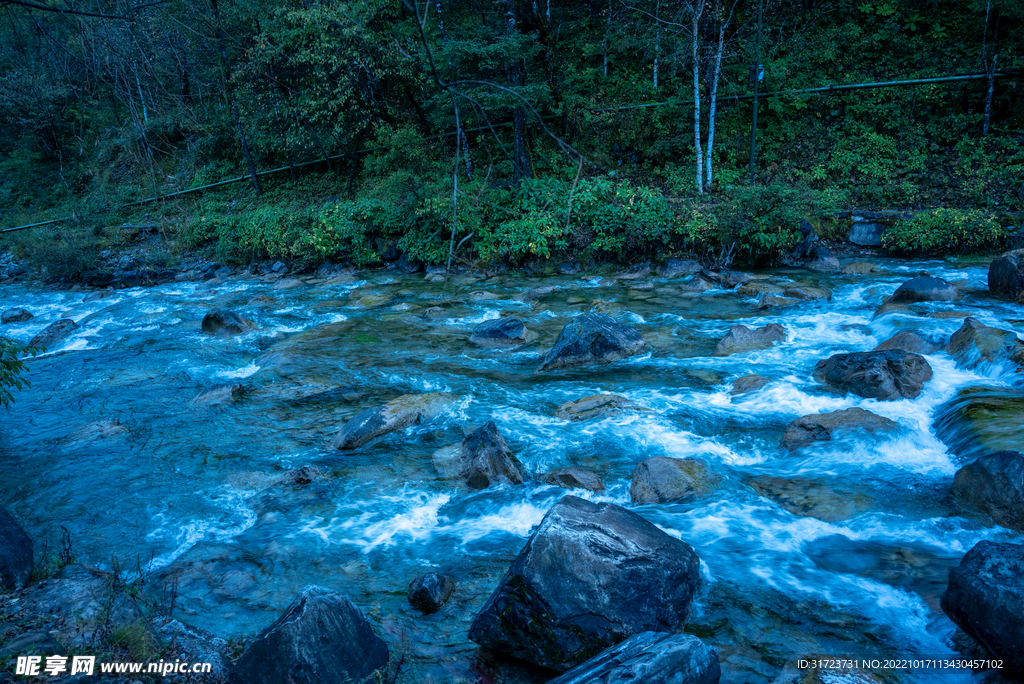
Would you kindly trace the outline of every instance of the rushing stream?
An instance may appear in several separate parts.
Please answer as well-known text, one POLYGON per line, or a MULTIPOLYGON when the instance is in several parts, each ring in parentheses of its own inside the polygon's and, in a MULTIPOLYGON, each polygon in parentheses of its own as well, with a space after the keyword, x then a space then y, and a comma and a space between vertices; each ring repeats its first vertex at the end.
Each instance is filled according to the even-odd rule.
MULTIPOLYGON (((436 472, 431 454, 492 419, 531 475, 574 464, 593 468, 608 486, 602 494, 573 490, 587 499, 623 504, 692 545, 702 559, 703 585, 688 629, 720 650, 724 682, 773 682, 809 654, 893 657, 953 654, 954 627, 938 605, 950 569, 980 539, 1024 542, 1023 536, 961 516, 948 491, 965 453, 949 449, 934 431, 938 412, 964 388, 987 387, 996 396, 1016 397, 1020 375, 1001 367, 964 370, 944 351, 927 356, 935 375, 917 399, 884 402, 825 393, 812 378, 814 363, 834 353, 869 350, 902 329, 947 337, 961 326, 966 311, 988 325, 1023 332, 1020 308, 987 296, 984 266, 959 268, 943 262, 883 261, 874 275, 819 275, 793 269, 760 275, 831 289, 834 297, 767 311, 755 311, 753 299, 722 288, 688 294, 679 281, 652 278, 653 290, 591 277, 452 279, 447 289, 455 302, 439 311, 441 284, 398 271, 374 271, 279 291, 255 277, 130 289, 85 304, 86 292, 55 292, 10 285, 0 287, 0 309, 25 306, 36 318, 3 327, 3 334, 24 341, 62 316, 76 320, 78 332, 28 364, 31 385, 0 418, 0 503, 21 521, 38 546, 58 544, 60 524, 69 529, 76 559, 102 566, 141 567, 150 573, 149 596, 166 595, 171 574, 178 578, 175 616, 227 638, 254 634, 274 620, 301 587, 311 582, 347 592, 402 661, 399 682, 537 681, 536 674, 482 654, 465 636, 470 622, 545 512, 566 491, 533 481, 474 492, 436 472), (538 363, 564 324, 599 298, 612 316, 637 328, 648 343, 648 353, 603 367, 541 373, 538 363), (350 416, 403 394, 445 390, 461 397, 440 419, 384 438, 355 452, 334 451, 329 440, 350 416), (655 455, 702 457, 723 479, 713 495, 685 503, 632 507, 628 487, 635 464, 655 455), (787 423, 801 415, 863 407, 899 423, 899 433, 857 434, 787 452, 779 443, 787 423), (962 300, 914 305, 913 310, 872 317, 884 297, 921 270, 951 281, 971 281, 962 300), (482 350, 467 341, 477 323, 506 314, 520 317, 538 338, 519 350, 482 350), (782 323, 788 339, 766 350, 713 358, 714 343, 736 324, 782 323), (439 613, 424 617, 405 600, 410 580, 430 569, 448 572, 459 582, 454 597, 439 613), (620 394, 646 408, 572 423, 553 417, 558 404, 601 392, 620 394), (201 334, 200 320, 213 306, 230 308, 255 321, 261 330, 228 339, 201 334), (332 476, 303 488, 270 488, 284 471, 315 463, 332 476), (755 372, 773 381, 752 393, 730 394, 731 380, 755 372), (244 390, 222 402, 194 401, 206 388, 238 382, 244 390), (526 303, 515 296, 540 285, 560 288, 526 303)), ((917 681, 972 681, 969 674, 928 675, 917 681)))

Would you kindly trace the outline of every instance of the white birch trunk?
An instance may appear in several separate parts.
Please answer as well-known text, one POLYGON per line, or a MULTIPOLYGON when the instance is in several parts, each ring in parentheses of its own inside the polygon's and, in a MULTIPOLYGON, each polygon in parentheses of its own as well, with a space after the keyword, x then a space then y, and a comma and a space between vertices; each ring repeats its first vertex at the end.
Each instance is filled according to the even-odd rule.
POLYGON ((698 193, 702 195, 704 190, 703 179, 703 168, 704 164, 700 130, 701 126, 700 115, 700 90, 699 39, 699 23, 703 8, 703 0, 694 3, 693 10, 692 37, 693 80, 694 100, 694 132, 696 159, 696 173, 695 182, 698 193))
POLYGON ((717 105, 716 101, 724 46, 724 37, 727 23, 723 23, 720 29, 712 79, 712 84, 709 99, 709 112, 708 135, 706 155, 706 165, 704 183, 706 189, 710 190, 713 178, 713 152, 717 105))

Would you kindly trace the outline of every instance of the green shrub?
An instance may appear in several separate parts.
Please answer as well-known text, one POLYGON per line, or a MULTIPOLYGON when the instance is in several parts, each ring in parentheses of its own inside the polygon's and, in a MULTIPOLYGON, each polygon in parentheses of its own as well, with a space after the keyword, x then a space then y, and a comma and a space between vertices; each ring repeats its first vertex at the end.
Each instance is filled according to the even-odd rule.
POLYGON ((25 354, 35 355, 38 351, 34 348, 24 346, 10 339, 0 336, 0 407, 7 407, 14 402, 13 390, 20 390, 29 385, 28 381, 21 379, 20 375, 24 368, 22 359, 25 354))
POLYGON ((72 225, 68 227, 40 228, 23 231, 14 244, 14 251, 27 259, 36 267, 45 271, 47 278, 52 280, 75 279, 85 272, 95 269, 99 266, 101 246, 97 235, 82 226, 72 225))
POLYGON ((909 255, 963 254, 998 248, 1004 244, 1008 232, 993 217, 979 210, 970 210, 940 208, 916 214, 912 219, 897 221, 882 237, 883 247, 892 253, 909 255))

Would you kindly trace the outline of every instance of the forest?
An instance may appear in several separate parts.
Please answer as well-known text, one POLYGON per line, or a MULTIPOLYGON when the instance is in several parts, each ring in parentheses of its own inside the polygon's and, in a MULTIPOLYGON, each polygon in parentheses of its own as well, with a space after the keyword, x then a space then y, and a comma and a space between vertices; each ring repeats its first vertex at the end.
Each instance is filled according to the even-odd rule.
POLYGON ((953 254, 1000 250, 1024 208, 1024 5, 1014 0, 587 0, 479 0, 318 2, 311 0, 9 2, 4 2, 0 47, 0 212, 3 228, 61 220, 4 236, 5 248, 39 266, 53 282, 102 267, 100 253, 130 243, 139 231, 120 226, 158 226, 162 241, 147 257, 152 268, 172 267, 181 254, 199 250, 228 265, 271 259, 304 265, 346 260, 361 268, 403 255, 410 261, 486 265, 623 262, 688 253, 710 262, 739 260, 754 266, 775 263, 799 240, 799 221, 808 219, 823 239, 840 236, 846 227, 834 215, 840 209, 907 209, 921 212, 897 225, 886 248, 899 255, 953 254), (750 163, 755 64, 761 64, 755 157, 750 163), (833 89, 828 87, 911 81, 888 87, 833 89))

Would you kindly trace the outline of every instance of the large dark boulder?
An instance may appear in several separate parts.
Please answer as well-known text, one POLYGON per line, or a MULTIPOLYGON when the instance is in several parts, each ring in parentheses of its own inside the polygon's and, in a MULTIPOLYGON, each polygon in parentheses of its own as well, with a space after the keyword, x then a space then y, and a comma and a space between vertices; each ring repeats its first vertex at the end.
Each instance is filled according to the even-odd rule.
POLYGON ((898 425, 893 421, 860 408, 851 408, 838 411, 808 415, 795 419, 788 425, 782 440, 782 446, 791 451, 818 441, 830 441, 834 433, 849 430, 860 430, 871 432, 896 429, 898 425))
POLYGON ((1009 450, 1020 450, 1024 440, 1024 421, 1020 420, 1024 413, 1024 391, 1001 387, 969 387, 960 390, 951 400, 937 409, 933 423, 936 436, 946 444, 951 452, 968 462, 988 454, 1009 450))
POLYGON ((377 438, 392 432, 403 429, 415 424, 429 421, 438 415, 455 400, 455 396, 447 393, 430 393, 418 395, 403 395, 381 406, 366 409, 355 416, 346 423, 333 439, 333 446, 340 450, 353 450, 365 445, 377 438))
POLYGON ((957 500, 989 515, 996 524, 1009 528, 1024 531, 1024 453, 1017 451, 1003 451, 984 456, 958 470, 955 476, 952 491, 957 500))
POLYGON ((552 680, 546 684, 715 684, 720 681, 721 671, 717 649, 706 645, 698 638, 692 635, 644 632, 633 636, 617 645, 607 649, 579 666, 552 680))
POLYGON ((645 342, 638 332, 630 326, 619 323, 607 315, 595 312, 589 312, 575 318, 563 328, 554 345, 543 361, 541 370, 550 370, 565 367, 605 364, 640 353, 645 346, 645 342))
POLYGON ((851 393, 862 397, 883 400, 893 400, 919 397, 925 383, 932 378, 932 369, 922 355, 896 350, 883 351, 861 352, 835 355, 816 364, 814 374, 815 379, 831 391, 841 394, 851 393))
POLYGON ((816 243, 810 250, 809 258, 804 262, 803 266, 810 270, 821 272, 827 272, 838 271, 841 267, 839 261, 827 247, 816 243))
POLYGON ((73 320, 68 318, 63 318, 51 324, 35 336, 30 340, 30 346, 46 349, 52 349, 61 342, 75 332, 79 328, 73 320))
POLYGON ((945 346, 945 340, 938 337, 926 336, 916 331, 903 331, 887 339, 875 347, 873 351, 899 350, 924 355, 932 354, 945 346))
POLYGON ((28 584, 33 568, 33 546, 31 540, 22 528, 6 509, 0 507, 0 588, 7 590, 18 589, 28 584))
POLYGON ((1024 545, 981 541, 966 554, 958 567, 950 571, 948 587, 941 599, 942 608, 952 621, 972 637, 994 657, 1002 660, 1006 674, 1024 676, 1024 545))
POLYGON ((510 316, 494 320, 488 320, 481 323, 475 328, 470 338, 471 343, 486 347, 505 347, 521 345, 526 342, 528 332, 526 327, 520 319, 510 316))
POLYGON ((911 279, 902 284, 889 299, 888 303, 909 303, 931 301, 951 301, 958 298, 958 292, 955 287, 943 279, 929 276, 920 276, 911 279))
POLYGON ((689 618, 693 597, 699 582, 699 560, 692 548, 634 513, 614 504, 595 504, 573 496, 565 496, 551 508, 473 622, 468 636, 476 643, 555 670, 567 671, 631 636, 646 631, 678 633, 689 618))
POLYGON ((461 449, 459 476, 470 488, 480 490, 493 485, 503 484, 518 485, 524 482, 521 465, 509 449, 506 442, 493 421, 489 421, 464 439, 461 449))
POLYGON ((633 471, 630 492, 631 499, 634 504, 664 503, 691 499, 706 495, 712 492, 722 479, 711 470, 708 462, 694 458, 678 459, 660 456, 647 459, 638 464, 633 471))
POLYGON ((456 583, 450 575, 440 575, 436 573, 427 573, 416 578, 410 585, 408 599, 410 604, 425 614, 431 614, 440 609, 448 600, 456 588, 456 583))
POLYGON ((1007 362, 1017 365, 1024 365, 1024 344, 1014 332, 985 325, 973 317, 967 317, 960 329, 950 337, 946 350, 956 361, 958 365, 970 369, 976 368, 980 365, 1007 362))
POLYGON ((780 324, 769 324, 760 328, 752 329, 742 325, 732 326, 726 336, 718 342, 714 351, 714 356, 724 356, 749 351, 769 348, 777 342, 785 341, 786 337, 785 329, 780 324))
POLYGON ((202 322, 202 331, 207 334, 211 334, 226 337, 242 334, 255 328, 253 322, 231 311, 224 309, 213 309, 206 314, 202 322))
POLYGON ((988 274, 988 286, 991 293, 1000 298, 1015 302, 1019 304, 1024 304, 1024 248, 1003 254, 991 263, 988 274))
POLYGON ((9 324, 28 321, 35 317, 30 312, 23 308, 14 308, 4 311, 0 316, 0 324, 9 324))
POLYGON ((388 647, 375 633, 364 615, 345 594, 309 584, 301 590, 296 598, 278 619, 255 637, 236 664, 229 679, 230 684, 322 684, 328 683, 373 684, 386 680, 389 657, 388 647))

